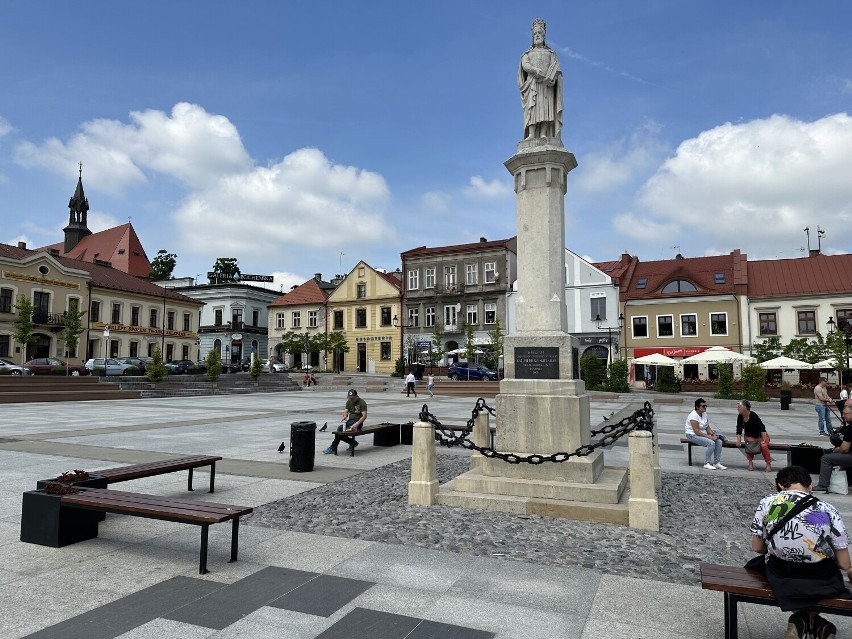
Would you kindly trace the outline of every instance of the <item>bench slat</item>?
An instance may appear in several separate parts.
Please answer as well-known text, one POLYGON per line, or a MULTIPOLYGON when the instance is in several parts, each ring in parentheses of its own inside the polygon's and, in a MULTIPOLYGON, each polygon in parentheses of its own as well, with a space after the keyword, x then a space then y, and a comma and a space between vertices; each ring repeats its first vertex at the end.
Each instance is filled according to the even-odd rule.
MULTIPOLYGON (((798 448, 798 446, 794 446, 790 444, 774 443, 770 441, 768 448, 771 450, 785 451, 789 452, 793 448, 798 448)), ((722 443, 724 448, 745 448, 737 446, 735 442, 731 441, 727 441, 722 443)), ((685 438, 681 438, 680 442, 684 444, 688 444, 692 446, 698 446, 695 443, 685 438)))
POLYGON ((89 474, 106 477, 108 481, 112 482, 138 478, 159 474, 163 474, 202 466, 211 465, 221 460, 222 456, 193 456, 169 460, 165 460, 93 471, 89 474))

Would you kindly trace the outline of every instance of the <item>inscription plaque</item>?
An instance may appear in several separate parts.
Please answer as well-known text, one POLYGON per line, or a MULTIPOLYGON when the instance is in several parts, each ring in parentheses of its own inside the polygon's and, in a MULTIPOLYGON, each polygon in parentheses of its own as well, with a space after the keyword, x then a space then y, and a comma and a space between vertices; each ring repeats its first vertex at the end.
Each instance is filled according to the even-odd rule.
POLYGON ((517 347, 514 349, 515 373, 515 379, 559 379, 559 347, 517 347))

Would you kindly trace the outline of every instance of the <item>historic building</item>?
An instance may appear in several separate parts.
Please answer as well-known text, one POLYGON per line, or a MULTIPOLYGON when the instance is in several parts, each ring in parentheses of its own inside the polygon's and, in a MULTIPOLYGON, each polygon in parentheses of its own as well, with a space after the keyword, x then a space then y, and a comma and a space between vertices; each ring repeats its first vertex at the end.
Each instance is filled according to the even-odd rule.
POLYGON ((334 284, 322 280, 322 273, 317 273, 313 278, 298 286, 294 286, 290 291, 274 300, 268 307, 269 349, 271 356, 283 362, 289 367, 303 367, 307 364, 315 367, 319 366, 324 369, 330 366, 333 370, 340 370, 334 358, 340 356, 332 353, 330 362, 328 353, 310 353, 307 358, 301 353, 286 353, 280 342, 285 333, 291 332, 312 338, 315 334, 325 334, 329 333, 328 310, 327 299, 335 288, 334 284))
MULTIPOLYGON (((404 325, 406 347, 403 355, 409 362, 429 358, 436 329, 441 332, 441 348, 445 353, 465 348, 467 326, 473 327, 473 341, 475 345, 486 346, 491 343, 489 333, 496 329, 498 321, 504 334, 508 325, 506 299, 517 271, 516 238, 490 241, 483 237, 479 242, 439 247, 419 247, 401 253, 404 288, 403 304, 404 312, 399 324, 404 325)), ((458 354, 452 354, 451 359, 458 359, 458 354)))
POLYGON ((394 318, 400 316, 402 283, 394 275, 376 270, 361 260, 343 279, 327 299, 328 313, 331 325, 330 330, 343 332, 346 338, 349 351, 340 355, 339 367, 341 371, 389 374, 394 371, 395 360, 402 356, 403 340, 402 328, 394 325, 394 318))

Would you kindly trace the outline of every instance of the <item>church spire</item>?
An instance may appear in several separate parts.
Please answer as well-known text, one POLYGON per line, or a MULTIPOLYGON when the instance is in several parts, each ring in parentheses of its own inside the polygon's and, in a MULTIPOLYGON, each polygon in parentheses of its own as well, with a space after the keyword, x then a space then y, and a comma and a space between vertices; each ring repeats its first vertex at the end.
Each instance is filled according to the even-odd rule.
POLYGON ((65 235, 64 252, 67 253, 73 249, 80 241, 84 237, 91 235, 91 231, 87 228, 87 213, 89 209, 89 204, 84 192, 82 181, 82 162, 80 162, 79 169, 78 182, 74 194, 69 201, 69 221, 68 225, 64 230, 65 235))

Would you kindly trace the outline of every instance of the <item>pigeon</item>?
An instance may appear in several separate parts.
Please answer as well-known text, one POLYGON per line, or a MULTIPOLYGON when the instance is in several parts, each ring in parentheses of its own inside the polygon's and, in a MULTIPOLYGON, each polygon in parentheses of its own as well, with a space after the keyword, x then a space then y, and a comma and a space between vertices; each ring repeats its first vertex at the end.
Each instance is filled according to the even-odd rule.
POLYGON ((326 421, 323 426, 319 429, 319 432, 323 432, 327 430, 328 423, 326 421))
POLYGON ((280 446, 278 448, 278 452, 282 454, 286 447, 285 445, 285 442, 281 442, 280 446))
POLYGON ((603 421, 608 421, 609 419, 609 417, 607 416, 603 416, 603 421))

